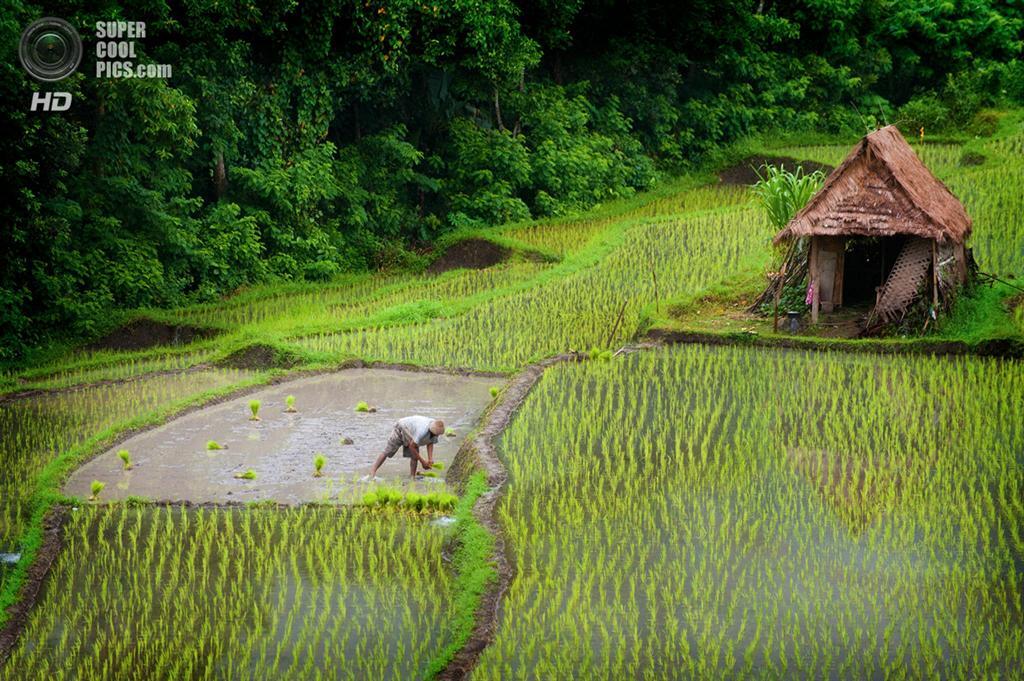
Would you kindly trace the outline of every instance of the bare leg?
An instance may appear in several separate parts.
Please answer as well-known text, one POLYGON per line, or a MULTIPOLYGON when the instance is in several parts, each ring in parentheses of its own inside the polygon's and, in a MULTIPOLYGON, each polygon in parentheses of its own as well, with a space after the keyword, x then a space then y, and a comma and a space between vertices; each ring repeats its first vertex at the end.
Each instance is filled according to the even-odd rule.
POLYGON ((376 476, 376 472, 386 459, 387 457, 386 453, 381 453, 377 458, 374 464, 370 477, 372 478, 376 476))
POLYGON ((415 458, 410 458, 410 474, 412 478, 415 478, 417 469, 418 460, 415 458))

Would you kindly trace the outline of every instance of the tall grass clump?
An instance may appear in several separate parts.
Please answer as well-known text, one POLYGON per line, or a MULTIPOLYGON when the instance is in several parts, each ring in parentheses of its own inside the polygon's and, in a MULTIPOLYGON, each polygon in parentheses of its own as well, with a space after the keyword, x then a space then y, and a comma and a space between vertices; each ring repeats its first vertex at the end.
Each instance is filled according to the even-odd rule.
POLYGON ((781 230, 811 198, 822 186, 825 176, 820 170, 805 174, 801 165, 793 173, 780 166, 764 165, 756 171, 758 179, 752 188, 767 216, 771 227, 775 231, 781 230))

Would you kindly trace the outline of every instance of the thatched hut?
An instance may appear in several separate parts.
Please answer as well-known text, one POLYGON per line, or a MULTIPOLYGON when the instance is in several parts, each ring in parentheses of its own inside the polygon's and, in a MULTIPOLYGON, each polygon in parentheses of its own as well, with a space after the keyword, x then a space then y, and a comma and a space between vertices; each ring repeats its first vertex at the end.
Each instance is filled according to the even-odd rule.
POLYGON ((932 311, 949 302, 954 291, 966 279, 968 268, 964 243, 973 225, 962 204, 923 164, 895 126, 887 126, 864 137, 825 181, 823 187, 774 239, 777 244, 788 240, 806 245, 790 253, 800 253, 806 270, 813 323, 818 321, 819 311, 827 313, 843 305, 869 305, 868 327, 899 321, 922 295, 930 295, 932 311))

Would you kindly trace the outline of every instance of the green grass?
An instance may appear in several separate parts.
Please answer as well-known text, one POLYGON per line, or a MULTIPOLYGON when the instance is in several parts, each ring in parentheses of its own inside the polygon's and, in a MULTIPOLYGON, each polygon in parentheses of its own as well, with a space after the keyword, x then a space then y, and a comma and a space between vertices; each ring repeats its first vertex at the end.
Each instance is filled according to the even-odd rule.
POLYGON ((464 492, 455 509, 456 524, 453 538, 457 546, 453 560, 455 575, 452 592, 453 598, 447 621, 447 643, 439 648, 427 666, 424 678, 432 678, 446 666, 457 651, 464 646, 472 632, 483 593, 496 576, 492 561, 494 538, 478 521, 473 511, 476 500, 489 489, 483 473, 477 472, 468 479, 464 492))

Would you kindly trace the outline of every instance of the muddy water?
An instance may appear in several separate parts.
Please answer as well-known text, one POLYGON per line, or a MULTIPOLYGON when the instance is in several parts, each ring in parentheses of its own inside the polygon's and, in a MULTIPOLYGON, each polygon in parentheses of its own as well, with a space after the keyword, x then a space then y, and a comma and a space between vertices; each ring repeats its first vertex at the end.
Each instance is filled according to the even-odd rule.
MULTIPOLYGON (((501 379, 379 369, 354 369, 287 382, 188 414, 163 426, 141 433, 88 462, 72 475, 64 490, 68 494, 87 498, 93 479, 107 483, 100 498, 115 499, 136 495, 159 501, 225 502, 270 500, 290 504, 331 499, 349 500, 370 486, 358 479, 367 474, 397 419, 414 413, 441 419, 456 432, 456 437, 442 437, 435 449, 435 460, 445 463, 443 475, 466 435, 490 400, 489 386, 501 384, 501 379), (320 451, 327 459, 322 478, 314 478, 313 458, 320 451), (123 448, 131 453, 133 469, 124 472, 117 451, 123 448), (253 399, 261 400, 260 421, 250 421, 249 402, 253 399), (376 408, 376 413, 356 413, 355 406, 361 400, 376 408), (285 412, 285 397, 293 394, 297 413, 285 412), (258 476, 251 481, 233 477, 251 468, 258 476), (209 452, 205 446, 212 439, 228 448, 209 452), (341 444, 346 437, 352 444, 341 444)), ((409 466, 400 451, 379 470, 378 476, 393 484, 408 484, 409 466)), ((419 489, 436 489, 444 486, 441 477, 414 483, 419 489)))

